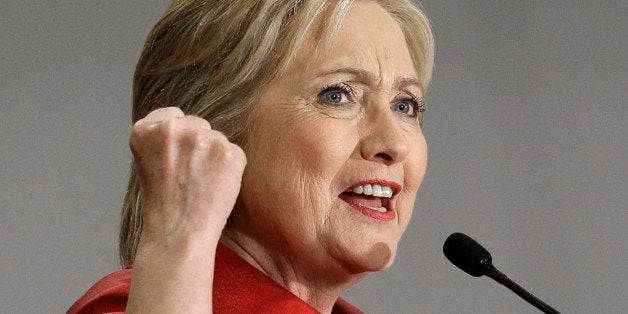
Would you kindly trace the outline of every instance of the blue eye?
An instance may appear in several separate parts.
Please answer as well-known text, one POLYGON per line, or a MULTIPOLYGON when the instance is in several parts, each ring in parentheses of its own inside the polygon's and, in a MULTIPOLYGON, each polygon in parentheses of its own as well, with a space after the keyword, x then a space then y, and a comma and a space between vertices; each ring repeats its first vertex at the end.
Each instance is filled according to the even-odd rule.
POLYGON ((419 117, 419 120, 421 120, 420 113, 424 112, 426 109, 425 103, 422 98, 412 97, 411 98, 401 99, 392 105, 391 109, 396 112, 409 116, 414 117, 419 117))
POLYGON ((403 100, 396 103, 392 106, 393 111, 396 111, 402 113, 406 115, 414 116, 415 115, 415 111, 416 105, 414 100, 403 100))
POLYGON ((346 95, 345 97, 342 91, 330 91, 326 93, 325 94, 325 100, 330 103, 335 103, 333 104, 342 103, 343 101, 343 97, 344 97, 346 102, 346 95))
POLYGON ((350 100, 351 91, 347 87, 340 85, 333 85, 325 88, 319 93, 318 98, 320 102, 333 105, 340 105, 348 103, 350 100))

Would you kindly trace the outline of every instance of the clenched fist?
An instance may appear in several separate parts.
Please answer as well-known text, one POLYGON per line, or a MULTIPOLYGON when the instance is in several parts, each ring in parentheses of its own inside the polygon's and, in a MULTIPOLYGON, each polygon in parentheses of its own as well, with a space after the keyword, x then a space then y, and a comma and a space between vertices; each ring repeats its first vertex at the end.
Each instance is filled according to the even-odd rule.
POLYGON ((235 203, 239 190, 246 159, 244 153, 237 145, 230 143, 224 135, 212 129, 207 121, 195 116, 185 116, 179 108, 170 107, 156 110, 135 123, 130 140, 130 145, 137 164, 142 191, 143 210, 142 214, 144 222, 142 240, 166 240, 171 243, 181 237, 196 235, 212 240, 218 238, 235 203))
POLYGON ((207 121, 195 116, 187 116, 177 107, 157 109, 135 123, 130 140, 130 145, 137 165, 142 193, 142 233, 137 251, 128 310, 133 310, 155 308, 162 312, 169 308, 179 311, 193 304, 194 311, 208 307, 211 312, 211 287, 213 276, 213 267, 216 247, 222 231, 238 196, 246 160, 245 155, 241 148, 231 142, 221 133, 212 129, 207 121), (147 308, 145 301, 154 302, 147 308))

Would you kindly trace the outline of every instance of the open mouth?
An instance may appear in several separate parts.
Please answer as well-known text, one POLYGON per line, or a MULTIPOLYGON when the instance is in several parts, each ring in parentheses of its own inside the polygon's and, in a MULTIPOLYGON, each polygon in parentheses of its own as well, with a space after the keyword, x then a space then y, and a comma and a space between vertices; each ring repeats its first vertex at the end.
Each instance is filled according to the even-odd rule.
POLYGON ((382 221, 388 221, 393 220, 396 216, 393 206, 392 197, 397 194, 400 188, 397 184, 393 183, 377 181, 377 183, 373 182, 369 183, 361 182, 354 185, 349 189, 338 196, 349 205, 363 214, 371 218, 382 221))

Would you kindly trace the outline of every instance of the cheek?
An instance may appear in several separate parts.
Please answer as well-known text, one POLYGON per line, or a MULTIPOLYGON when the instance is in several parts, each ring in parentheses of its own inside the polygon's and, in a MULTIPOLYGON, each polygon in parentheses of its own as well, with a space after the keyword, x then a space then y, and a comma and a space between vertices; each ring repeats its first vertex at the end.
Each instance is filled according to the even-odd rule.
POLYGON ((336 200, 338 187, 334 185, 335 180, 342 169, 350 158, 355 148, 357 140, 352 130, 336 119, 320 118, 306 122, 299 128, 295 128, 294 136, 289 142, 291 154, 287 158, 299 158, 293 170, 294 175, 293 184, 295 197, 301 204, 302 215, 308 216, 312 220, 306 223, 317 228, 316 233, 323 232, 319 229, 327 225, 333 204, 336 200))
POLYGON ((423 136, 421 135, 416 138, 416 141, 412 141, 412 145, 415 149, 412 150, 408 157, 408 159, 404 166, 404 172, 406 175, 406 182, 407 190, 416 192, 418 191, 423 181, 427 169, 428 155, 428 150, 426 142, 423 136))
POLYGON ((267 124, 266 131, 257 133, 257 140, 247 150, 249 185, 256 191, 254 196, 272 200, 276 205, 276 211, 287 212, 292 214, 282 216, 301 228, 313 224, 322 225, 336 196, 331 194, 333 181, 354 150, 357 140, 351 129, 334 119, 318 118, 316 119, 287 119, 280 123, 267 124))
POLYGON ((309 177, 313 180, 323 181, 329 186, 340 170, 350 158, 357 144, 357 137, 356 130, 351 128, 341 121, 329 118, 320 118, 301 125, 300 128, 296 128, 296 132, 290 142, 292 146, 293 156, 299 156, 303 174, 309 177))
POLYGON ((416 148, 407 156, 407 161, 404 165, 404 169, 405 177, 404 188, 398 200, 399 208, 407 209, 399 213, 400 217, 400 221, 404 230, 407 226, 411 217, 417 193, 423 181, 426 172, 427 164, 427 147, 425 141, 421 136, 411 144, 416 148))

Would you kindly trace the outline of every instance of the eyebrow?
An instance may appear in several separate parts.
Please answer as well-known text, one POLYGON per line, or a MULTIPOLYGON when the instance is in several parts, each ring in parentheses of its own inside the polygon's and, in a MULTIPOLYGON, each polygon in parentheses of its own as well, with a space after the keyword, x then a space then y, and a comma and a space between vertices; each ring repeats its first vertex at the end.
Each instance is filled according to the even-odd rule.
MULTIPOLYGON (((333 69, 332 70, 321 73, 316 76, 318 78, 331 75, 338 74, 348 74, 352 76, 357 77, 359 80, 368 82, 373 84, 379 80, 379 77, 375 73, 361 69, 357 68, 349 67, 345 67, 341 68, 333 69)), ((423 90, 421 81, 416 78, 412 77, 399 77, 395 79, 394 84, 395 88, 402 88, 410 85, 414 85, 418 87, 423 90)))

